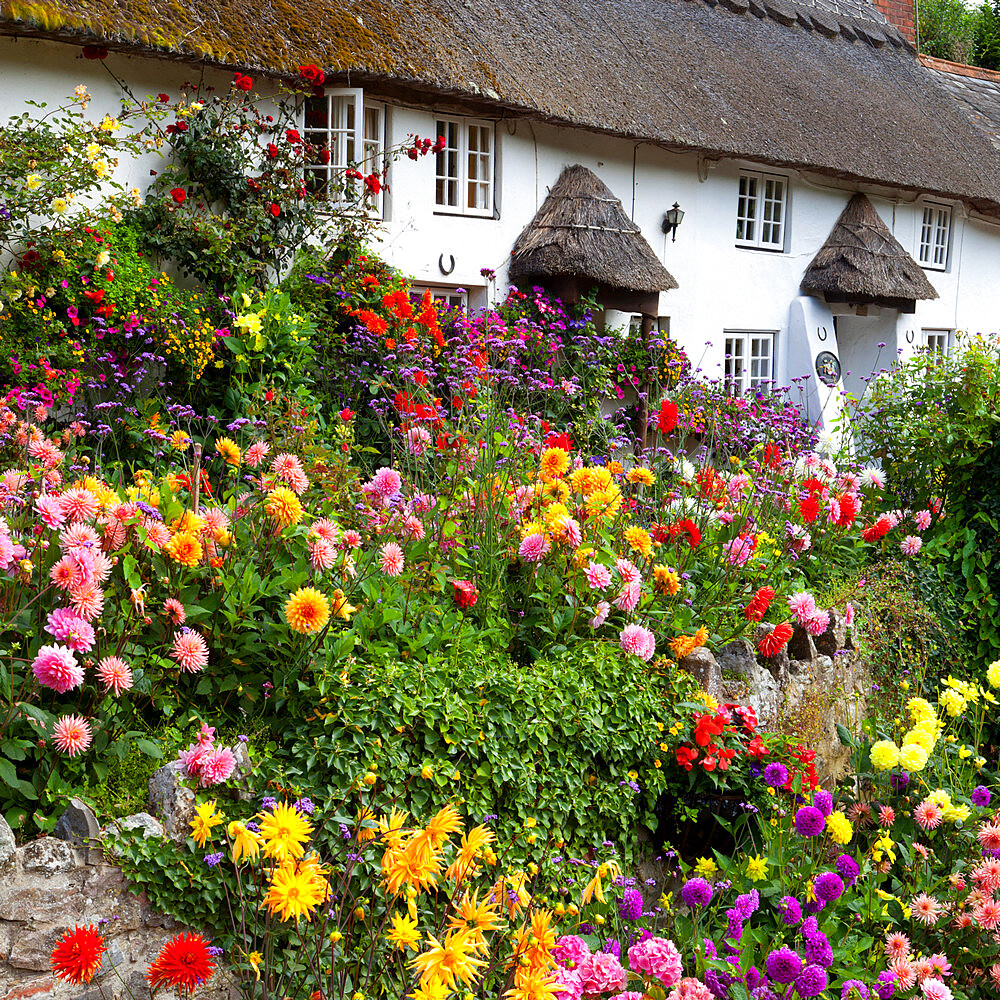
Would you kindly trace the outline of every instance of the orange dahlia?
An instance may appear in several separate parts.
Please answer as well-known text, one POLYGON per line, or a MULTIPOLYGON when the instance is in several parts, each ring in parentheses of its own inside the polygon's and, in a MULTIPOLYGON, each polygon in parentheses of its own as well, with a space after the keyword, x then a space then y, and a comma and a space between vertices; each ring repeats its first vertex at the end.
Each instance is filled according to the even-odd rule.
POLYGON ((290 596, 285 605, 285 617, 290 627, 295 631, 305 634, 317 632, 326 625, 330 617, 330 605, 328 599, 315 588, 303 587, 290 596))
POLYGON ((175 988, 181 993, 193 993, 195 987, 207 981, 214 971, 215 963, 208 949, 209 944, 199 933, 179 934, 167 941, 147 971, 147 979, 152 991, 164 986, 175 988))
POLYGON ((57 978, 69 980, 74 985, 89 983, 101 965, 103 954, 105 950, 104 940, 93 925, 85 927, 78 926, 64 934, 51 953, 51 967, 57 978))
POLYGON ((297 523, 303 517, 303 509, 298 497, 292 490, 285 487, 278 487, 269 493, 265 502, 265 510, 268 516, 274 520, 281 527, 297 523))
POLYGON ((204 553, 202 544, 194 534, 188 531, 180 531, 174 536, 165 548, 174 560, 184 565, 192 567, 199 563, 204 553))
POLYGON ((238 465, 241 458, 241 451, 238 445, 231 438, 225 437, 216 440, 216 450, 228 465, 238 465))

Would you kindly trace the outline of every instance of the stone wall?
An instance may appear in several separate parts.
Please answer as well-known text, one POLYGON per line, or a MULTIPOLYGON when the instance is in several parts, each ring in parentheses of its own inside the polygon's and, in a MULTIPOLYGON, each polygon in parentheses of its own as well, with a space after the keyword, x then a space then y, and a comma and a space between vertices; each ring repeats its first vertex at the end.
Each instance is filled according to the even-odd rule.
POLYGON ((838 722, 856 734, 867 709, 866 697, 871 685, 871 675, 854 646, 842 612, 830 610, 830 625, 822 635, 813 638, 802 626, 797 626, 786 648, 774 657, 763 657, 756 653, 756 644, 773 626, 759 625, 752 642, 746 638, 735 639, 714 653, 701 646, 679 664, 696 677, 708 693, 722 702, 738 702, 753 705, 762 729, 786 731, 799 737, 817 751, 816 769, 823 784, 829 786, 845 773, 850 751, 841 745, 836 726, 838 722))
MULTIPOLYGON (((60 836, 44 837, 17 848, 10 827, 0 817, 0 1000, 108 1000, 131 997, 135 1000, 149 1000, 150 992, 145 980, 145 971, 166 940, 185 928, 155 912, 145 894, 131 892, 120 870, 106 860, 98 842, 100 832, 89 808, 75 799, 55 830, 60 836), (76 987, 53 978, 50 967, 50 952, 64 932, 79 924, 97 924, 108 948, 101 969, 89 986, 76 987)), ((218 970, 198 996, 204 1000, 229 1000, 234 993, 224 973, 218 970)), ((142 826, 146 836, 165 836, 164 827, 149 814, 138 814, 121 822, 129 827, 142 826)))

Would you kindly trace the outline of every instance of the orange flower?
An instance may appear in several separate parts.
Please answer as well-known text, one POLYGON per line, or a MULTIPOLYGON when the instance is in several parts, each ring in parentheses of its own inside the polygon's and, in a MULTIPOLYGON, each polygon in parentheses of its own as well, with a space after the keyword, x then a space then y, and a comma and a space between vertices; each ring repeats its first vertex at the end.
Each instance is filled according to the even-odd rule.
POLYGON ((74 986, 89 983, 101 965, 103 952, 105 951, 104 940, 93 925, 85 927, 78 926, 64 934, 51 953, 51 967, 57 978, 69 980, 74 986))

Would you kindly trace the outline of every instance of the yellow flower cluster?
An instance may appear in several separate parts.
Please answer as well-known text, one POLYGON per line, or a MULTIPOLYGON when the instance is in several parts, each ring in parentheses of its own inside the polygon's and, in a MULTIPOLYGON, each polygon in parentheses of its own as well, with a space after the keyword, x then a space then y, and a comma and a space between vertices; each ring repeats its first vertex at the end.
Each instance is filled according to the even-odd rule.
MULTIPOLYGON (((216 341, 216 326, 209 318, 205 317, 195 324, 184 326, 173 326, 163 339, 164 356, 170 361, 186 366, 193 381, 199 381, 209 364, 215 360, 214 345, 216 341)), ((222 367, 221 359, 216 361, 216 367, 222 367)))

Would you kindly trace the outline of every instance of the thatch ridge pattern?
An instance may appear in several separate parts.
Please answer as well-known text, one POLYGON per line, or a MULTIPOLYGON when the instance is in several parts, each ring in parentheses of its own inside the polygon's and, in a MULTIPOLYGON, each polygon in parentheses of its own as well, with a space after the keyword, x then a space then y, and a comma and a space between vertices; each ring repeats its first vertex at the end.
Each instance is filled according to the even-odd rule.
POLYGON ((636 292, 653 293, 678 287, 677 282, 661 263, 635 223, 627 216, 621 203, 595 174, 584 166, 577 164, 565 168, 531 221, 515 241, 509 273, 512 280, 578 277, 613 288, 636 292))
POLYGON ((801 284, 804 293, 832 300, 863 303, 896 300, 934 299, 939 296, 921 267, 894 237, 864 193, 856 193, 850 200, 833 227, 829 236, 805 271, 801 284))

